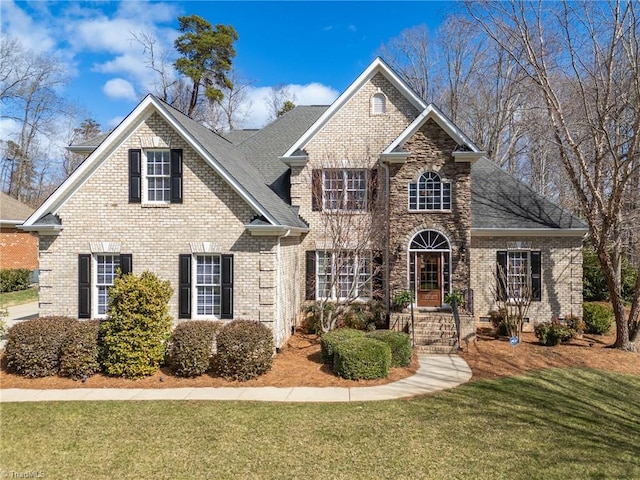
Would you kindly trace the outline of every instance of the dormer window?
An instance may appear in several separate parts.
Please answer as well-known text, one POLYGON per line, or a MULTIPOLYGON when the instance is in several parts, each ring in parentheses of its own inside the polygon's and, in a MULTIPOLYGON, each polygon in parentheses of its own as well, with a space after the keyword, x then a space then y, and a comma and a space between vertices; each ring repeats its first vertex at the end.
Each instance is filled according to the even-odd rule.
POLYGON ((451 210, 451 184, 447 181, 443 181, 437 173, 432 171, 428 171, 419 176, 417 183, 409 183, 409 211, 447 211, 451 210))
POLYGON ((386 96, 382 93, 375 93, 371 98, 371 111, 372 115, 381 115, 386 113, 386 96))

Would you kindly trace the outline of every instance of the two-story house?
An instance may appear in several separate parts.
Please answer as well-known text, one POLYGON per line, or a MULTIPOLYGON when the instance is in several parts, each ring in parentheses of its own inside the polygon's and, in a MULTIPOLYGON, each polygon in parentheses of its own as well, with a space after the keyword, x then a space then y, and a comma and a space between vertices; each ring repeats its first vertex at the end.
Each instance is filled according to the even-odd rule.
POLYGON ((259 131, 237 131, 221 137, 149 94, 99 145, 89 145, 89 157, 21 227, 40 236, 40 313, 95 318, 106 315, 108 292, 118 269, 139 273, 147 269, 170 281, 175 291, 169 310, 175 319, 255 319, 272 327, 277 348, 288 339, 306 301, 321 297, 339 298, 350 294, 365 300, 376 295, 388 301, 400 290, 412 290, 418 310, 439 310, 450 291, 464 292, 475 321, 482 322, 495 305, 496 264, 505 272, 504 288, 513 296, 525 285, 534 292, 529 321, 546 321, 565 314, 582 314, 582 241, 587 226, 501 170, 436 107, 425 103, 383 60, 377 58, 331 106, 299 106, 259 131))

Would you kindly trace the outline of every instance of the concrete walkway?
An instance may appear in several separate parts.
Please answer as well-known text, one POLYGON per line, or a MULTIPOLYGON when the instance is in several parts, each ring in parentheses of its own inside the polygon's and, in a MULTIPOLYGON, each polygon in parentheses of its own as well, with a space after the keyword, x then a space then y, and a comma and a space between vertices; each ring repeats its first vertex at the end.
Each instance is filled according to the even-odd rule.
MULTIPOLYGON (((386 385, 366 387, 219 387, 138 389, 134 388, 117 389, 105 388, 101 389, 89 388, 37 390, 30 389, 0 389, 0 402, 72 401, 135 400, 217 400, 292 402, 352 402, 389 400, 430 393, 455 387, 468 381, 472 375, 470 367, 461 357, 454 355, 419 355, 419 370, 412 376, 386 385)), ((38 303, 36 302, 9 308, 8 325, 37 316, 38 303)))
POLYGON ((386 385, 367 387, 292 387, 285 388, 271 387, 241 387, 144 389, 140 388, 112 389, 108 388, 100 389, 85 388, 46 390, 24 389, 0 389, 0 402, 70 401, 135 400, 230 400, 285 402, 353 402, 387 400, 409 397, 438 391, 455 387, 468 381, 471 377, 472 373, 468 365, 461 357, 453 355, 419 355, 419 369, 415 375, 386 385))

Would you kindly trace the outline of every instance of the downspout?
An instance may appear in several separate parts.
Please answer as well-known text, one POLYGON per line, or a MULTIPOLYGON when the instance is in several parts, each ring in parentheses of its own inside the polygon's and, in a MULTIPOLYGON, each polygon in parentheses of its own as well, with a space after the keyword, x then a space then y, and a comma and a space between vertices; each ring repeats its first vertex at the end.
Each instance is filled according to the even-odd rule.
POLYGON ((390 268, 389 263, 390 251, 389 253, 390 235, 389 208, 390 182, 390 171, 388 166, 383 161, 380 157, 379 163, 385 172, 385 242, 384 253, 385 275, 385 302, 386 318, 389 326, 390 324, 390 268))

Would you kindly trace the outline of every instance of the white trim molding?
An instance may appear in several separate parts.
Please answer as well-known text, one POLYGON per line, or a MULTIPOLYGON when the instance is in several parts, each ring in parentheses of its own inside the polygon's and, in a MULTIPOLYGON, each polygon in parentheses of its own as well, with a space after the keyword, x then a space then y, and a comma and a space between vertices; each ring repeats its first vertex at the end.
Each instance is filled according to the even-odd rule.
POLYGON ((571 229, 551 228, 513 229, 489 228, 471 228, 471 237, 482 237, 584 237, 588 232, 588 228, 575 228, 571 229))

